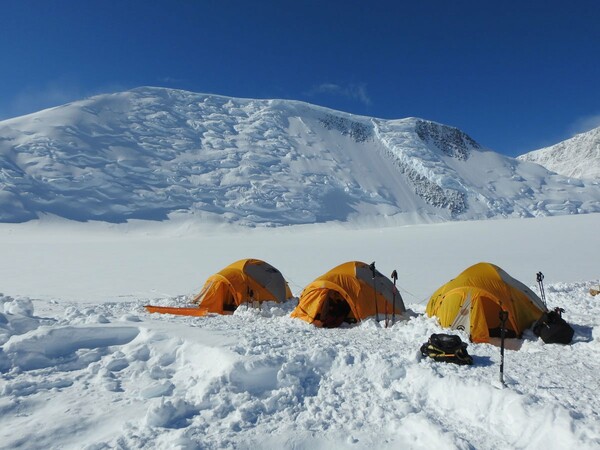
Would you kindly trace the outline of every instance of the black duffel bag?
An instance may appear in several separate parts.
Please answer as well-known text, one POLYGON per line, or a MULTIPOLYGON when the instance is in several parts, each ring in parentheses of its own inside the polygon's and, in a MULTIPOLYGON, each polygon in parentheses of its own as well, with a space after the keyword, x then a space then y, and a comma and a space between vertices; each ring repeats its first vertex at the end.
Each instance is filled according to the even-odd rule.
POLYGON ((422 345, 420 350, 422 355, 433 359, 436 361, 450 362, 462 365, 469 365, 473 364, 473 360, 467 351, 467 344, 462 341, 459 336, 447 334, 432 334, 427 342, 422 345))
POLYGON ((574 334, 574 330, 562 317, 563 308, 557 308, 543 314, 533 326, 533 333, 538 336, 546 343, 552 343, 567 344, 571 343, 574 334))

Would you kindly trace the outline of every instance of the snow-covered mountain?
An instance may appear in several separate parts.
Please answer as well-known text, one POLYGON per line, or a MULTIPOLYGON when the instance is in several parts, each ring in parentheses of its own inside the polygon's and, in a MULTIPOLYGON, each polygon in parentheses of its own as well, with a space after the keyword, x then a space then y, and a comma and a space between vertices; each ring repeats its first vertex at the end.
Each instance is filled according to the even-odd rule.
POLYGON ((460 130, 417 118, 386 120, 357 116, 295 101, 238 99, 176 90, 144 87, 125 92, 99 96, 17 118, 0 122, 0 222, 20 222, 51 214, 75 220, 102 220, 118 223, 132 218, 162 220, 173 214, 217 215, 225 221, 248 225, 276 225, 373 218, 399 222, 432 222, 449 220, 600 212, 600 184, 592 182, 576 181, 549 172, 537 165, 523 162, 486 150, 460 130))
POLYGON ((522 155, 517 158, 522 161, 530 161, 539 164, 552 171, 565 176, 570 177, 589 179, 600 179, 600 126, 587 132, 579 134, 569 139, 549 147, 536 150, 522 155))

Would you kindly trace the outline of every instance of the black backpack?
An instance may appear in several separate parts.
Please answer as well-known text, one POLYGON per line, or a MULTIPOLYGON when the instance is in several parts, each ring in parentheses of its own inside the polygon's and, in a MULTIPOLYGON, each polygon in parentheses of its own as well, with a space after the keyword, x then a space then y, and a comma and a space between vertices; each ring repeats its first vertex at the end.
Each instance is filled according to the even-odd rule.
POLYGON ((533 326, 533 330, 534 334, 540 337, 546 343, 554 343, 567 344, 571 343, 574 333, 573 329, 562 317, 563 308, 555 308, 554 310, 544 313, 533 326))
POLYGON ((433 359, 436 361, 450 362, 462 365, 473 365, 473 360, 467 351, 467 344, 462 341, 459 336, 446 334, 432 334, 427 342, 422 345, 420 350, 422 355, 433 359))

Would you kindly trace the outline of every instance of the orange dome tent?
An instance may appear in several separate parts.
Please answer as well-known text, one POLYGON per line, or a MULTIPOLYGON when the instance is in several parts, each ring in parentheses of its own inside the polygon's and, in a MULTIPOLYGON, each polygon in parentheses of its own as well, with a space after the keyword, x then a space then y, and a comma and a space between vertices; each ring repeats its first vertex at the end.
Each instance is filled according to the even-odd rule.
POLYGON ((495 336, 499 333, 500 323, 499 312, 503 310, 508 312, 508 318, 506 324, 508 335, 520 336, 524 330, 530 327, 547 309, 539 297, 520 281, 514 279, 499 267, 489 263, 479 263, 468 268, 454 279, 440 287, 431 297, 426 308, 426 315, 431 316, 436 316, 443 327, 468 331, 473 342, 489 342, 490 336, 495 336))
POLYGON ((395 299, 395 313, 402 315, 406 310, 401 297, 392 282, 378 271, 371 270, 371 266, 362 262, 354 261, 339 265, 316 279, 305 288, 300 296, 299 303, 290 316, 298 318, 320 327, 335 327, 344 322, 354 323, 371 316, 387 314, 391 317, 394 307, 395 299))
POLYGON ((194 298, 193 303, 197 303, 199 307, 211 312, 222 314, 230 313, 243 303, 268 301, 281 302, 293 297, 288 285, 280 271, 264 261, 256 259, 244 259, 233 263, 207 279, 200 293, 194 298))
POLYGON ((256 259, 244 259, 233 263, 208 278, 199 294, 195 296, 192 302, 198 307, 177 308, 171 307, 145 306, 149 312, 165 313, 183 315, 203 316, 208 313, 231 314, 240 305, 244 303, 262 302, 267 301, 282 302, 293 297, 288 285, 280 271, 264 261, 256 259))

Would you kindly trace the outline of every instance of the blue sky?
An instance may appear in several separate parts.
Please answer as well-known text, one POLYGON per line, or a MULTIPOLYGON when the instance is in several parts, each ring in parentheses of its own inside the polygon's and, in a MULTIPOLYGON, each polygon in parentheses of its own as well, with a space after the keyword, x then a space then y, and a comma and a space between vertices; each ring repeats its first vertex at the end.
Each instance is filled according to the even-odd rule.
POLYGON ((0 120, 100 93, 119 91, 145 85, 160 86, 239 97, 296 99, 353 113, 390 119, 416 116, 460 128, 485 146, 512 156, 559 141, 600 124, 600 0, 544 1, 431 0, 427 1, 305 1, 95 0, 2 0, 0 20, 0 120))

